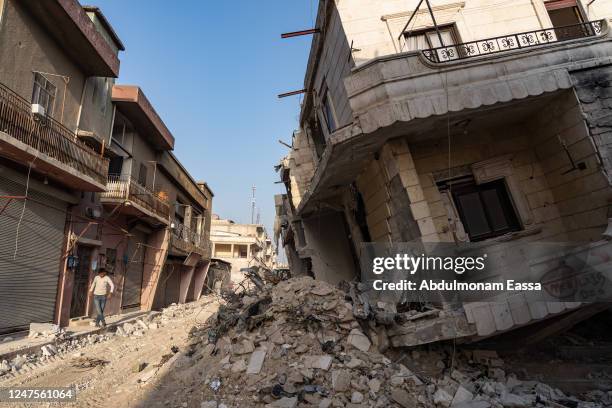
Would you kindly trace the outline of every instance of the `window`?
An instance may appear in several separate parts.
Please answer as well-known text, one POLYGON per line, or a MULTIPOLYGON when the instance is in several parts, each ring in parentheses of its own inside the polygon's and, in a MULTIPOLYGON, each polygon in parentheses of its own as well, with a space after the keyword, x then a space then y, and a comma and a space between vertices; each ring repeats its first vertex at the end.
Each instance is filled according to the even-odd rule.
POLYGON ((123 157, 119 156, 114 156, 110 159, 109 164, 109 168, 108 172, 109 176, 118 176, 121 174, 123 165, 123 157))
POLYGON ((323 96, 321 100, 322 106, 322 111, 326 126, 329 133, 334 132, 337 128, 337 122, 334 108, 327 86, 322 94, 323 96))
POLYGON ((214 256, 217 257, 224 258, 228 258, 232 256, 231 244, 224 244, 218 243, 216 244, 215 245, 214 256))
POLYGON ((471 241, 480 241, 522 229, 520 224, 505 183, 504 179, 476 185, 472 177, 464 178, 445 182, 439 185, 441 190, 448 190, 451 194, 458 213, 465 229, 469 236, 471 241))
POLYGON ((46 77, 39 73, 34 73, 34 84, 32 98, 32 104, 38 104, 43 106, 45 110, 46 116, 51 116, 53 112, 54 105, 56 93, 56 88, 46 77))
POLYGON ((247 258, 248 250, 248 246, 246 245, 234 245, 234 253, 233 257, 236 258, 247 258))
MULTIPOLYGON (((428 28, 428 29, 411 32, 407 32, 405 35, 407 50, 412 51, 435 48, 442 46, 439 39, 438 34, 435 28, 428 28)), ((455 45, 459 43, 457 31, 454 25, 438 27, 441 36, 445 46, 455 45)))
POLYGON ((585 21, 580 8, 576 0, 552 0, 545 3, 546 8, 552 23, 553 27, 555 27, 555 33, 558 39, 563 40, 583 37, 589 34, 585 31, 586 27, 576 25, 585 21))
POLYGON ((138 179, 138 183, 144 187, 146 187, 147 179, 147 168, 145 164, 143 163, 140 164, 138 179))

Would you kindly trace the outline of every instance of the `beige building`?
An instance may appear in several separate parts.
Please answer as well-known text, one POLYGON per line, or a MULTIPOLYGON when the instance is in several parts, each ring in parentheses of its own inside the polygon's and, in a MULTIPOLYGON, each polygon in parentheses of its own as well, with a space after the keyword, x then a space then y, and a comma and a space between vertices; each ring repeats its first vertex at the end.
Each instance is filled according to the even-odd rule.
MULTIPOLYGON (((476 242, 486 249, 502 242, 531 243, 583 243, 588 250, 607 250, 604 234, 610 214, 612 159, 612 64, 611 1, 527 0, 500 2, 479 0, 431 1, 436 26, 424 2, 396 0, 321 1, 304 86, 306 91, 300 114, 300 128, 293 136, 293 147, 278 168, 288 193, 277 197, 277 228, 293 271, 333 282, 360 278, 361 243, 436 242, 464 243, 476 242)), ((482 338, 556 316, 586 317, 599 306, 582 307, 581 303, 534 303, 506 293, 492 303, 464 304, 453 309, 452 318, 432 318, 389 329, 392 344, 406 346, 453 338, 482 338)))
POLYGON ((231 264, 231 279, 233 283, 238 283, 244 280, 244 274, 240 271, 242 268, 257 267, 264 269, 274 269, 276 262, 276 252, 271 240, 262 224, 240 224, 228 219, 221 219, 217 216, 213 215, 210 237, 212 244, 212 249, 213 257, 222 260, 231 264))

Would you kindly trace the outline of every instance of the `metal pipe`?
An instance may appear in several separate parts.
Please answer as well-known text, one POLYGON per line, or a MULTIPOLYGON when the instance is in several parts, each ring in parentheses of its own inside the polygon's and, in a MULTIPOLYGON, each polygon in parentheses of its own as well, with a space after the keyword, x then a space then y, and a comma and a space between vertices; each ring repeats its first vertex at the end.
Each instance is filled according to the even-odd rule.
POLYGON ((445 46, 440 32, 438 26, 432 9, 430 4, 429 0, 425 0, 429 10, 435 29, 441 45, 443 47, 445 46))
POLYGON ((398 41, 403 36, 405 31, 408 27, 417 13, 423 1, 424 0, 420 0, 418 4, 413 12, 410 17, 408 21, 402 30, 398 38, 398 41))

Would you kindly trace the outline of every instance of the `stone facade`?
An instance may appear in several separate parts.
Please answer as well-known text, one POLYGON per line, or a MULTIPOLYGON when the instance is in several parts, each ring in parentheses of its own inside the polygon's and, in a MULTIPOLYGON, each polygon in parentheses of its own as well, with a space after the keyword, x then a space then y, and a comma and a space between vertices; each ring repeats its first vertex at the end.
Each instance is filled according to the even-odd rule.
MULTIPOLYGON (((353 119, 321 135, 313 124, 313 116, 325 124, 327 102, 312 77, 327 78, 330 65, 311 52, 305 85, 312 100, 302 105, 300 136, 324 141, 324 149, 316 149, 310 142, 315 167, 304 174, 289 162, 295 147, 280 165, 293 209, 278 212, 285 219, 279 235, 290 238, 285 247, 289 259, 307 265, 307 274, 333 282, 361 277, 362 243, 442 242, 461 243, 477 240, 485 248, 503 242, 573 242, 598 247, 605 243, 603 235, 608 223, 612 193, 610 174, 611 112, 610 81, 612 46, 608 19, 612 14, 608 3, 575 4, 583 19, 598 20, 590 34, 567 39, 553 29, 554 23, 544 1, 524 1, 495 5, 476 0, 451 3, 432 3, 438 23, 444 27, 452 25, 461 41, 485 40, 490 37, 540 30, 550 33, 551 42, 523 49, 514 49, 434 64, 423 50, 406 50, 407 37, 400 35, 413 10, 403 2, 391 0, 350 0, 336 3, 337 11, 319 7, 319 21, 340 21, 347 43, 352 44, 352 70, 342 78, 353 119), (506 232, 479 239, 471 232, 448 185, 462 181, 476 186, 493 183, 506 193, 517 223, 506 232), (336 250, 336 261, 330 264, 327 249, 337 239, 345 240, 348 251, 336 250), (314 226, 323 219, 345 234, 345 239, 314 226), (294 195, 295 181, 300 178, 299 195, 294 195)), ((481 338, 563 313, 571 313, 579 304, 554 303, 542 309, 527 300, 501 296, 496 303, 454 305, 453 312, 438 320, 392 329, 392 341, 396 346, 417 344, 457 337, 481 338), (466 326, 460 333, 448 329, 454 325, 466 326)), ((431 29, 431 18, 425 10, 418 11, 409 30, 431 29)), ((314 37, 313 48, 340 43, 330 30, 314 37)), ((501 276, 502 269, 490 276, 501 276)))

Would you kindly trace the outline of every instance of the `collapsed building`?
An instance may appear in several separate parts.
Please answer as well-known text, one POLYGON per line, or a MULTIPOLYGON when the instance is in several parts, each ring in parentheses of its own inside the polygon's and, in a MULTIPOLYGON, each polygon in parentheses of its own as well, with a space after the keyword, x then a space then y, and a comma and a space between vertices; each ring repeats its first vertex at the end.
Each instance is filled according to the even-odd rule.
MULTIPOLYGON (((298 130, 292 135, 292 148, 277 168, 287 193, 276 197, 277 219, 275 232, 280 236, 293 273, 308 275, 333 283, 362 279, 363 243, 478 243, 483 248, 493 248, 500 243, 582 243, 586 251, 599 251, 602 269, 609 271, 608 227, 611 201, 612 81, 612 40, 609 26, 612 3, 600 1, 520 1, 490 4, 470 0, 455 2, 435 1, 429 11, 422 2, 353 0, 320 2, 305 79, 298 130)), ((524 293, 506 293, 489 302, 473 302, 456 305, 430 303, 426 310, 412 310, 387 328, 393 346, 410 346, 450 339, 465 341, 480 339, 533 324, 557 330, 595 314, 606 306, 576 302, 530 302, 524 293)), ((367 301, 371 295, 362 284, 364 304, 376 313, 377 303, 367 301)), ((555 269, 562 260, 551 258, 544 266, 555 269)), ((516 261, 515 269, 529 264, 527 259, 516 261)), ((389 311, 397 312, 401 305, 391 305, 389 311)))

